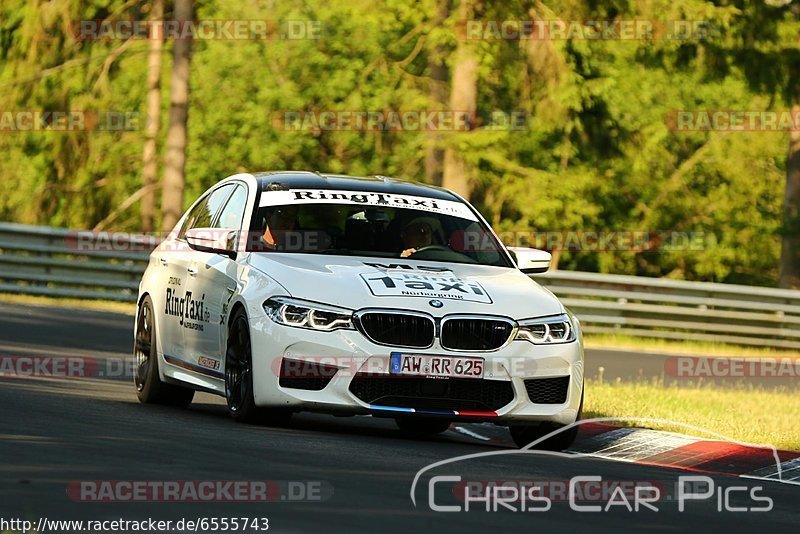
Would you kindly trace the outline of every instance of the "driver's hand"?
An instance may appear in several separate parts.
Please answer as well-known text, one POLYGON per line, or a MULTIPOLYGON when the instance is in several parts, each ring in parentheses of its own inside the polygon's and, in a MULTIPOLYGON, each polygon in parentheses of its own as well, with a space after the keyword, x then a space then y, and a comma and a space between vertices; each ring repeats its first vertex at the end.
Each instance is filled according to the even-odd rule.
POLYGON ((404 258, 408 257, 413 254, 417 251, 415 248, 408 248, 410 249, 403 250, 400 255, 400 257, 404 258))

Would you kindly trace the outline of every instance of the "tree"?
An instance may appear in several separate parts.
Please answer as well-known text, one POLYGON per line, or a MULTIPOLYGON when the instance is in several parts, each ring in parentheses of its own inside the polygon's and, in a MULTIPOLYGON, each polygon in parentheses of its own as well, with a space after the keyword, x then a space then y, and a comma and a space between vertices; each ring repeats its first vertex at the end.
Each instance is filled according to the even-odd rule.
MULTIPOLYGON (((42 113, 72 111, 82 119, 75 129, 49 131, 50 120, 34 121, 30 125, 45 125, 44 129, 6 122, 0 140, 0 151, 6 156, 0 170, 6 185, 4 195, 0 196, 0 218, 31 224, 43 224, 76 228, 91 228, 140 186, 138 163, 141 159, 141 141, 136 116, 143 89, 139 64, 142 41, 132 40, 87 38, 79 33, 76 20, 97 21, 106 19, 129 20, 138 18, 140 2, 117 0, 89 3, 67 0, 56 5, 14 0, 0 3, 0 109, 6 119, 13 119, 17 113, 42 113)), ((137 209, 135 225, 139 226, 137 209)))
MULTIPOLYGON (((432 106, 437 110, 444 110, 447 106, 448 94, 447 90, 448 70, 446 62, 447 48, 436 35, 438 29, 444 25, 449 15, 450 7, 450 0, 435 0, 434 9, 433 29, 429 34, 433 42, 427 58, 430 81, 429 95, 432 106)), ((427 132, 425 167, 426 182, 438 185, 442 185, 445 151, 440 145, 441 135, 435 132, 427 132)))
MULTIPOLYGON (((740 15, 733 20, 727 36, 717 51, 712 51, 710 64, 727 76, 733 69, 740 69, 753 92, 765 94, 770 97, 770 105, 777 101, 790 107, 794 118, 800 111, 800 50, 797 45, 800 38, 800 11, 796 2, 789 0, 775 0, 760 2, 739 0, 732 3, 740 15)), ((796 123, 789 133, 789 138, 782 210, 781 249, 779 264, 778 286, 789 288, 800 288, 800 134, 796 123)))
MULTIPOLYGON (((145 129, 145 139, 143 155, 142 187, 145 191, 141 200, 142 232, 152 232, 155 226, 157 173, 158 169, 157 160, 157 141, 160 119, 161 93, 161 60, 163 45, 163 36, 151 29, 147 82, 148 86, 147 99, 147 115, 145 129)), ((163 0, 151 0, 151 20, 157 22, 163 18, 164 5, 163 0)))
MULTIPOLYGON (((782 245, 778 286, 788 288, 800 288, 800 130, 795 129, 790 132, 789 147, 786 168, 786 183, 784 196, 782 245)), ((792 107, 792 117, 800 117, 800 104, 792 107)))
MULTIPOLYGON (((450 96, 449 101, 451 112, 463 113, 474 119, 477 107, 478 75, 479 60, 474 41, 464 34, 458 42, 453 58, 450 96)), ((455 142, 461 137, 456 133, 445 148, 442 185, 467 199, 471 196, 473 186, 469 167, 455 142)), ((475 19, 476 15, 476 0, 459 0, 458 15, 460 22, 475 19)))
MULTIPOLYGON (((169 126, 166 142, 165 171, 163 182, 162 210, 163 216, 162 226, 165 232, 172 230, 182 214, 185 180, 188 110, 190 86, 190 61, 192 41, 191 35, 187 34, 175 40, 173 47, 173 62, 170 86, 170 101, 169 126)), ((182 27, 192 22, 192 0, 176 0, 174 17, 182 27)))
MULTIPOLYGON (((172 85, 169 112, 170 133, 161 132, 158 154, 169 160, 169 170, 158 170, 169 189, 160 193, 173 223, 181 214, 183 202, 233 172, 297 168, 360 175, 380 174, 436 183, 443 174, 443 150, 449 149, 448 186, 464 193, 499 231, 548 232, 640 230, 704 235, 698 247, 662 246, 645 251, 562 247, 559 268, 773 286, 778 283, 783 241, 783 277, 798 265, 794 203, 797 197, 797 131, 786 152, 787 132, 675 131, 663 118, 676 110, 777 110, 798 104, 796 80, 800 74, 798 3, 779 0, 616 2, 513 0, 385 0, 378 9, 371 3, 336 0, 329 3, 277 2, 270 5, 269 19, 319 22, 319 38, 208 40, 175 43, 184 71, 172 85), (601 20, 710 21, 722 31, 710 38, 649 40, 525 39, 514 41, 489 37, 467 40, 456 25, 468 19, 569 21, 601 20), (273 117, 286 111, 316 114, 332 111, 431 110, 477 111, 469 132, 428 132, 421 128, 276 127, 273 117), (521 112, 526 121, 521 128, 490 127, 495 111, 521 112), (191 50, 192 122, 187 122, 189 46, 191 50), (185 98, 175 100, 182 81, 185 98)), ((6 187, 0 198, 0 219, 75 228, 143 229, 141 199, 147 191, 143 147, 152 146, 154 119, 148 119, 152 45, 147 39, 76 39, 68 29, 75 20, 142 20, 153 16, 153 0, 62 1, 56 10, 48 3, 7 0, 0 5, 0 152, 6 155, 0 166, 6 187), (9 130, 8 114, 23 111, 83 110, 100 117, 108 112, 141 115, 140 126, 127 129, 95 127, 68 131, 9 130)), ((195 1, 189 13, 199 20, 263 20, 264 2, 195 1)))

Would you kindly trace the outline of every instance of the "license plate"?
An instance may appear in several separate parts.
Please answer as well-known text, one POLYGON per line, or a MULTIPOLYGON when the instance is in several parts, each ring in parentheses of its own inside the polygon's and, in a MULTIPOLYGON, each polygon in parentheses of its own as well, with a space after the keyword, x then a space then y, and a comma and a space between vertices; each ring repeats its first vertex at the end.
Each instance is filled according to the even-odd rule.
POLYGON ((390 373, 396 375, 426 376, 441 377, 482 378, 484 373, 484 359, 475 357, 461 357, 430 355, 423 355, 391 353, 390 360, 390 373))

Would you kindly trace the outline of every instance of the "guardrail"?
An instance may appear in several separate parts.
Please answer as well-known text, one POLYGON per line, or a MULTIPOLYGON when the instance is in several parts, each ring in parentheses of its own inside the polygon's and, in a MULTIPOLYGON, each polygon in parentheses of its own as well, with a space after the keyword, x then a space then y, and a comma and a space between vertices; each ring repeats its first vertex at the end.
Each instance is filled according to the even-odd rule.
POLYGON ((0 292, 48 296, 135 302, 138 290, 138 285, 149 258, 149 252, 156 244, 149 236, 113 234, 113 242, 109 240, 111 234, 92 234, 56 228, 32 226, 9 223, 0 223, 0 292))
MULTIPOLYGON (((759 287, 565 271, 553 271, 533 278, 558 296, 580 319, 586 333, 619 334, 648 338, 681 339, 800 350, 800 291, 759 287)), ((158 242, 149 236, 78 232, 54 228, 0 222, 0 292, 130 302, 135 302, 140 277, 147 264, 149 252, 158 242)))
POLYGON ((557 295, 564 304, 580 318, 584 331, 588 333, 619 334, 639 337, 718 342, 741 345, 791 349, 800 349, 800 291, 740 285, 681 281, 631 276, 562 271, 553 271, 533 278, 557 295))

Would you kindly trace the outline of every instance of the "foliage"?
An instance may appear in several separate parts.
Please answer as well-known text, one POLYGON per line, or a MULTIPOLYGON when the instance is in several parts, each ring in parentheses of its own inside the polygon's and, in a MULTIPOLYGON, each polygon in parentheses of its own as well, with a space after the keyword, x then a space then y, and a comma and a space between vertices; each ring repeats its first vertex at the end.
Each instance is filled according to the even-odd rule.
MULTIPOLYGON (((674 110, 748 110, 785 109, 798 83, 798 5, 750 0, 708 2, 697 0, 638 2, 619 0, 602 5, 582 0, 483 2, 483 19, 592 19, 709 20, 717 31, 704 40, 561 40, 479 41, 478 110, 484 120, 496 111, 526 113, 524 129, 491 128, 486 119, 471 132, 379 131, 285 130, 280 121, 283 111, 431 110, 429 56, 435 50, 453 51, 458 38, 455 0, 444 23, 436 22, 436 0, 418 2, 350 0, 324 3, 307 0, 226 2, 205 0, 196 3, 196 19, 320 20, 320 39, 208 40, 195 42, 192 64, 186 203, 214 182, 234 172, 279 169, 306 169, 358 175, 381 174, 424 181, 427 143, 455 146, 478 176, 472 200, 501 231, 632 231, 702 233, 702 248, 665 247, 648 251, 563 251, 561 268, 769 285, 776 283, 787 137, 785 133, 675 132, 664 120, 674 110)), ((148 0, 7 0, 0 8, 0 110, 70 110, 135 112, 144 118, 147 41, 79 41, 71 32, 73 21, 145 19, 149 8, 148 0)), ((145 134, 143 121, 130 131, 1 132, 5 193, 0 199, 0 219, 72 227, 94 227, 141 186, 141 152, 145 134)), ((171 45, 167 44, 163 63, 161 148, 166 128, 171 45)), ((112 223, 116 229, 135 230, 140 221, 135 203, 112 223)))

